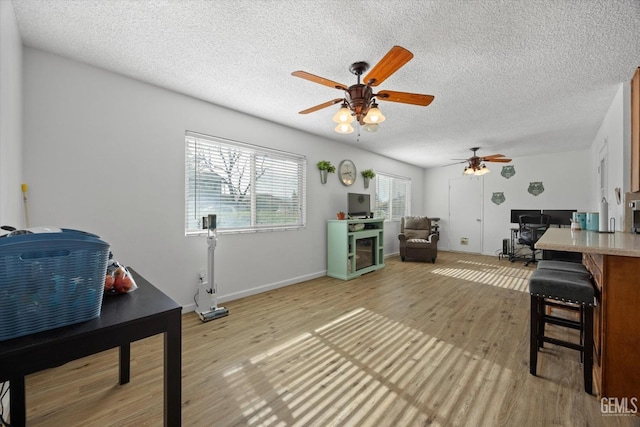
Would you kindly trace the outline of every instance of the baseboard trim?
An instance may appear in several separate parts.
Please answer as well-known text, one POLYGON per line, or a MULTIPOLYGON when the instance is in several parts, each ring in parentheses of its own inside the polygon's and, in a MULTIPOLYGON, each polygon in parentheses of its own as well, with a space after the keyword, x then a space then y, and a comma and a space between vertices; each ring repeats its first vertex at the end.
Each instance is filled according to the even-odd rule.
MULTIPOLYGON (((295 284, 326 276, 327 271, 325 270, 319 272, 307 274, 302 276, 291 278, 281 281, 263 285, 239 292, 238 292, 219 297, 218 301, 220 304, 242 298, 266 292, 272 290, 295 284)), ((195 311, 195 302, 182 307, 182 314, 195 311)))

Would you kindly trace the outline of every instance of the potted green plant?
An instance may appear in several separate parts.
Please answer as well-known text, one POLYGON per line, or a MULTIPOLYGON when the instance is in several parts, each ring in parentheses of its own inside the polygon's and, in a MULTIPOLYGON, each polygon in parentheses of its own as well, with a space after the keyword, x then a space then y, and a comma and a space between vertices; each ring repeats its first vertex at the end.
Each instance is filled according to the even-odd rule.
POLYGON ((374 178, 376 174, 375 173, 372 169, 366 169, 362 171, 361 172, 362 177, 363 175, 364 187, 365 189, 369 187, 369 180, 374 178))
POLYGON ((327 177, 328 173, 335 173, 336 169, 335 166, 332 165, 330 161, 322 160, 317 163, 318 170, 319 169, 320 170, 321 182, 322 184, 326 184, 327 180, 327 177))

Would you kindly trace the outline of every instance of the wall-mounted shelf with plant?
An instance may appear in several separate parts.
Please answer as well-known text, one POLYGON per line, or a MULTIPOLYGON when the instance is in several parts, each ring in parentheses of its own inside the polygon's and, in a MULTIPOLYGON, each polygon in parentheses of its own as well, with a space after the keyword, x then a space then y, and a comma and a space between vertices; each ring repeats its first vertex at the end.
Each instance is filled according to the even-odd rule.
POLYGON ((372 169, 366 169, 362 171, 361 172, 362 177, 363 175, 364 187, 365 189, 369 187, 369 180, 374 178, 376 174, 375 173, 372 169))
POLYGON ((321 182, 322 184, 326 184, 327 180, 327 177, 328 173, 335 173, 336 169, 335 166, 332 165, 330 161, 322 160, 317 163, 318 170, 319 169, 320 170, 321 182))

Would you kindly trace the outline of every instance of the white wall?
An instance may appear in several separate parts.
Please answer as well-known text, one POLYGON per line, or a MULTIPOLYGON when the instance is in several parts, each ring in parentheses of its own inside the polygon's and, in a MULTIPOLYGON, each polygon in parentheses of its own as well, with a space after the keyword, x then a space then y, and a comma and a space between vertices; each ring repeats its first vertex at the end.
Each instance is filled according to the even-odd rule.
MULTIPOLYGON (((515 158, 508 165, 514 166, 516 174, 508 179, 501 175, 503 163, 488 163, 491 172, 482 177, 482 253, 488 255, 496 255, 502 248, 502 239, 510 237, 510 209, 571 209, 597 211, 597 206, 594 206, 591 187, 592 177, 590 150, 576 151, 544 155, 515 158), (542 181, 545 191, 535 197, 527 191, 531 181, 542 181), (503 192, 506 200, 497 206, 491 200, 493 192, 503 192)), ((462 178, 462 168, 459 164, 447 167, 427 169, 425 173, 425 210, 429 216, 440 217, 441 233, 439 248, 445 250, 449 248, 449 236, 456 234, 449 229, 449 180, 462 178)), ((501 154, 509 155, 508 151, 501 154)))
MULTIPOLYGON (((0 1, 0 225, 8 225, 20 228, 24 227, 24 215, 21 192, 22 176, 23 171, 22 138, 22 44, 12 5, 10 1, 0 1)), ((10 394, 2 396, 2 407, 7 408, 3 416, 8 417, 10 394)))
MULTIPOLYGON (((630 189, 630 121, 628 117, 630 106, 630 91, 629 84, 620 84, 617 94, 612 102, 592 144, 591 151, 591 166, 594 171, 598 171, 601 152, 606 152, 608 167, 606 173, 606 188, 605 197, 608 203, 608 218, 615 218, 616 229, 621 232, 624 222, 624 203, 617 204, 614 190, 617 186, 621 189, 622 201, 624 197, 624 193, 630 189)), ((592 192, 594 199, 591 210, 598 212, 601 199, 599 175, 595 173, 592 177, 592 192)))
MULTIPOLYGON (((415 207, 423 204, 423 169, 252 117, 112 73, 30 48, 24 48, 25 108, 24 112, 25 178, 30 184, 32 225, 52 225, 79 229, 95 233, 111 244, 116 259, 132 267, 181 304, 191 310, 199 271, 206 269, 206 238, 184 236, 184 132, 188 130, 307 155, 308 167, 307 194, 308 226, 298 231, 220 235, 216 251, 216 278, 222 302, 322 275, 326 273, 326 220, 335 218, 336 211, 346 210, 347 192, 365 192, 361 177, 352 187, 343 187, 335 174, 322 186, 315 164, 321 159, 330 160, 336 167, 345 157, 353 160, 359 170, 370 168, 409 177, 413 180, 412 199, 415 207)), ((397 252, 397 223, 390 223, 385 238, 385 254, 397 252)), ((373 193, 374 181, 367 192, 373 193)))
POLYGON ((20 228, 24 226, 24 217, 21 188, 23 159, 22 154, 22 44, 11 1, 0 1, 0 225, 8 225, 20 228))

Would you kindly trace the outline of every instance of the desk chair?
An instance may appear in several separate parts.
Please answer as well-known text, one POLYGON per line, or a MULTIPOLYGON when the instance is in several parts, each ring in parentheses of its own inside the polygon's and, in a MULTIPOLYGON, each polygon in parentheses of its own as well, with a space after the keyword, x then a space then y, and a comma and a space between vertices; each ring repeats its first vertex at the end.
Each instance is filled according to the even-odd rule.
POLYGON ((535 244, 549 227, 551 218, 550 215, 542 214, 538 215, 519 215, 519 235, 518 242, 529 247, 531 251, 531 258, 526 259, 525 266, 527 266, 531 263, 537 264, 535 244))

